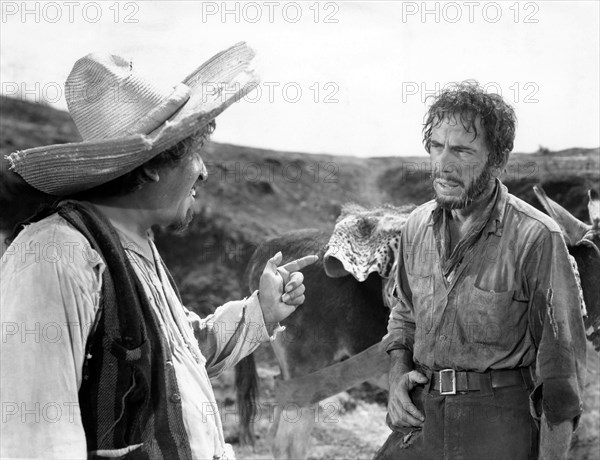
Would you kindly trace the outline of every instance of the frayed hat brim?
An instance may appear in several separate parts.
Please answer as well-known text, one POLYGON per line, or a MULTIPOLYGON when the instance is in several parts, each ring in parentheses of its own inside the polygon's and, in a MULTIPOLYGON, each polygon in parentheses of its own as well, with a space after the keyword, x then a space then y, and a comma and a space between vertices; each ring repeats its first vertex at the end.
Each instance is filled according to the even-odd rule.
POLYGON ((87 190, 122 176, 202 129, 223 111, 255 88, 259 82, 257 75, 250 69, 250 62, 254 56, 254 51, 244 43, 239 43, 210 59, 184 81, 191 89, 191 95, 185 105, 157 128, 148 134, 135 134, 116 138, 43 146, 15 152, 6 157, 10 164, 10 169, 21 176, 25 181, 42 192, 57 196, 64 196, 87 190))

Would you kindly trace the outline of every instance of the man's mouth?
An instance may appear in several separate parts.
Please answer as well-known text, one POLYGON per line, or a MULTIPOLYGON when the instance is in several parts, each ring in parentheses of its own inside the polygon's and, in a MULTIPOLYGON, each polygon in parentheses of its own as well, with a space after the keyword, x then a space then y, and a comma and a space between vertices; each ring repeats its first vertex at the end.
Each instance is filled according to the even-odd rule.
POLYGON ((461 183, 450 179, 436 178, 435 180, 435 184, 442 187, 443 188, 448 189, 452 189, 461 186, 461 183))
POLYGON ((204 185, 204 181, 206 178, 206 174, 201 174, 194 183, 190 191, 190 195, 194 200, 197 194, 197 190, 204 185))

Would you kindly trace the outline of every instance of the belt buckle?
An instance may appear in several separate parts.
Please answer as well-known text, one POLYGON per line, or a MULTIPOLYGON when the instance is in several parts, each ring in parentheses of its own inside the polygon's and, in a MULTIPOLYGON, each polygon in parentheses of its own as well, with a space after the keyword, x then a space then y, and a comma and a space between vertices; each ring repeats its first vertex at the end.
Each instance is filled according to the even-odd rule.
POLYGON ((439 376, 440 380, 439 385, 439 391, 440 395, 456 395, 456 371, 453 369, 444 369, 439 371, 439 376), (451 384, 451 390, 444 391, 444 386, 445 376, 449 376, 451 384))

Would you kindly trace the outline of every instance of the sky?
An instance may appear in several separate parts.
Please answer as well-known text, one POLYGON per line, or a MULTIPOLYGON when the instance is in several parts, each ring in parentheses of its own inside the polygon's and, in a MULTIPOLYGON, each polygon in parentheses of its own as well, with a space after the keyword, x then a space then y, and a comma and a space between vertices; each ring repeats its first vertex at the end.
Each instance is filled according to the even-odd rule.
POLYGON ((94 51, 108 51, 131 60, 135 70, 161 85, 173 86, 209 57, 239 41, 245 41, 257 51, 256 68, 263 81, 257 90, 219 116, 214 141, 278 150, 365 156, 396 156, 425 154, 420 140, 423 118, 432 94, 451 82, 475 78, 489 91, 499 93, 515 108, 519 121, 514 151, 533 152, 541 146, 555 150, 573 147, 598 147, 600 143, 599 3, 595 1, 488 2, 484 1, 446 2, 314 2, 267 1, 263 2, 26 2, 2 1, 0 31, 0 78, 2 94, 42 101, 60 109, 66 109, 62 87, 76 59, 94 51))

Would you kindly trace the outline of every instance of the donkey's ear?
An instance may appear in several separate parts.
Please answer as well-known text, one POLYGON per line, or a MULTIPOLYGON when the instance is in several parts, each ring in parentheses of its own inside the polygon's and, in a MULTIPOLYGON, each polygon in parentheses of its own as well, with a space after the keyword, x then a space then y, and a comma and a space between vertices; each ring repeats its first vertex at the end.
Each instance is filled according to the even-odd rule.
POLYGON ((588 206, 588 210, 590 221, 594 230, 600 230, 600 197, 597 191, 591 188, 588 192, 589 199, 588 206))
POLYGON ((559 204, 549 198, 541 187, 535 186, 533 188, 537 197, 547 212, 558 224, 568 245, 574 245, 578 243, 590 229, 591 227, 575 217, 559 204))

